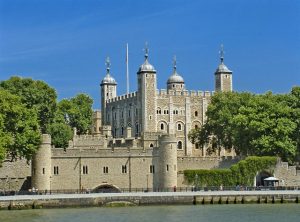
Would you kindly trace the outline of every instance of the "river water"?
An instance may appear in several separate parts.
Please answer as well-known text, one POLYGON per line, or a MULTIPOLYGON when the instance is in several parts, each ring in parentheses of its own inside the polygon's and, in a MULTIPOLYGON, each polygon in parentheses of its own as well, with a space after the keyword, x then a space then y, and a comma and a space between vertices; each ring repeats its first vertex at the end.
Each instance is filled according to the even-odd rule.
POLYGON ((300 204, 278 204, 274 205, 270 204, 254 204, 252 205, 199 205, 195 206, 191 205, 175 206, 156 206, 134 207, 97 208, 84 208, 62 209, 52 209, 9 211, 0 211, 0 221, 3 222, 64 222, 106 222, 158 222, 162 221, 165 222, 202 222, 215 222, 219 221, 226 222, 260 222, 264 221, 269 222, 285 222, 300 221, 300 204))

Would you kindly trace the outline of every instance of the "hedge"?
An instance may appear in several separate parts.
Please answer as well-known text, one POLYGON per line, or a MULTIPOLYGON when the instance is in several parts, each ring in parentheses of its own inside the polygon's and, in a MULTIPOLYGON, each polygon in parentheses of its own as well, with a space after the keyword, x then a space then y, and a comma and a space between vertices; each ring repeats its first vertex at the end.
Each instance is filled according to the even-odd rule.
POLYGON ((253 186, 254 179, 258 172, 264 171, 271 170, 275 167, 277 161, 277 157, 272 157, 266 156, 262 157, 250 156, 245 159, 240 161, 236 164, 232 165, 229 169, 215 169, 207 170, 203 169, 193 170, 185 170, 184 173, 185 179, 191 184, 196 184, 200 186, 220 186, 221 184, 224 186, 233 186, 238 185, 253 186))

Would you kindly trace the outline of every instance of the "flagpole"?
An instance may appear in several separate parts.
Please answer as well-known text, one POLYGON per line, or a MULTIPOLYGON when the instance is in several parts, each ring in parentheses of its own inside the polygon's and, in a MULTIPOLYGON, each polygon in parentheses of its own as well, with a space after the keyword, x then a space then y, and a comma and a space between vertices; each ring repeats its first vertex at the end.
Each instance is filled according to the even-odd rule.
POLYGON ((129 62, 128 53, 128 42, 126 45, 126 70, 127 84, 127 94, 129 94, 129 71, 128 60, 129 62))

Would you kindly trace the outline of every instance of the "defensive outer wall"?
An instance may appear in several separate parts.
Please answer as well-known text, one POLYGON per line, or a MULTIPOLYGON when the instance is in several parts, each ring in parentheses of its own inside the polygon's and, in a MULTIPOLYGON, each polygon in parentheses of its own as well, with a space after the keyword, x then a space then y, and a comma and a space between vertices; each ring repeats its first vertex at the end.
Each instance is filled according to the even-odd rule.
POLYGON ((7 196, 0 197, 0 209, 4 210, 29 209, 54 208, 71 207, 77 207, 128 206, 166 205, 187 204, 185 205, 218 204, 242 204, 255 203, 259 204, 292 203, 299 203, 300 193, 299 189, 292 191, 217 191, 207 192, 203 191, 195 192, 171 192, 149 193, 126 193, 78 194, 46 195, 7 196))

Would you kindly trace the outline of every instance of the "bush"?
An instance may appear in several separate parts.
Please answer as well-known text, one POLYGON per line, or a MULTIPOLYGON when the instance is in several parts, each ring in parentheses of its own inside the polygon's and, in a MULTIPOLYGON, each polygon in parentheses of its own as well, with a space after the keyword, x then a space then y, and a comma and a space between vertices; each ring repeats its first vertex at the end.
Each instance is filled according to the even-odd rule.
POLYGON ((184 175, 187 181, 191 184, 196 184, 200 186, 219 186, 222 184, 225 186, 234 186, 238 184, 249 186, 252 186, 254 182, 254 179, 258 172, 265 170, 272 170, 275 166, 277 161, 277 157, 267 157, 269 156, 262 157, 250 156, 245 159, 240 161, 236 164, 232 165, 229 169, 216 169, 206 170, 202 169, 196 170, 185 170, 184 175))

